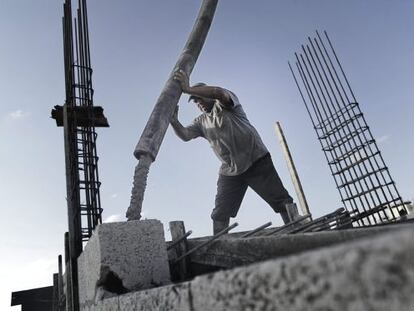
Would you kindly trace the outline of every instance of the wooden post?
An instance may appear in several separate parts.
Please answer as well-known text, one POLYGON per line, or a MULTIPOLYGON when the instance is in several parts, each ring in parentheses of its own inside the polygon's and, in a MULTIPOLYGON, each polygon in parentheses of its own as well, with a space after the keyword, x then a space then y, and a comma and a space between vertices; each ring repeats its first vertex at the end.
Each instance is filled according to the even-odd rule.
POLYGON ((62 259, 62 255, 59 255, 58 258, 58 310, 61 311, 65 309, 63 306, 64 297, 63 280, 63 270, 62 259))
MULTIPOLYGON (((186 234, 185 229, 183 221, 170 221, 169 225, 172 241, 179 239, 186 234)), ((186 258, 175 264, 175 268, 177 273, 178 280, 181 281, 185 280, 189 275, 189 260, 190 259, 186 258)), ((187 252, 187 238, 182 241, 174 247, 176 254, 176 259, 187 252)))
POLYGON ((58 307, 59 295, 58 291, 59 291, 58 285, 58 281, 59 277, 58 273, 54 273, 53 276, 53 289, 52 306, 52 310, 54 311, 58 311, 58 307))
POLYGON ((310 215, 309 209, 303 189, 295 166, 292 157, 286 140, 280 124, 279 122, 276 122, 275 127, 278 138, 283 151, 283 152, 288 168, 298 199, 303 215, 310 215))
POLYGON ((77 185, 74 181, 78 179, 78 171, 74 168, 77 164, 76 160, 71 157, 73 153, 73 140, 70 134, 73 130, 73 125, 69 121, 70 116, 68 114, 66 102, 63 107, 64 125, 65 158, 66 172, 67 199, 68 209, 68 228, 69 230, 67 238, 68 244, 64 246, 69 250, 67 254, 69 259, 70 269, 65 271, 70 271, 70 274, 68 273, 70 280, 66 285, 72 287, 66 292, 71 294, 70 300, 68 295, 66 296, 69 303, 68 311, 79 311, 79 306, 77 276, 77 265, 76 261, 82 250, 81 218, 80 205, 80 196, 79 189, 76 189, 77 185))
POLYGON ((69 233, 65 232, 64 236, 65 254, 65 266, 66 286, 65 285, 66 290, 65 294, 66 300, 66 311, 74 311, 72 300, 73 302, 72 291, 72 276, 71 261, 69 247, 69 233))

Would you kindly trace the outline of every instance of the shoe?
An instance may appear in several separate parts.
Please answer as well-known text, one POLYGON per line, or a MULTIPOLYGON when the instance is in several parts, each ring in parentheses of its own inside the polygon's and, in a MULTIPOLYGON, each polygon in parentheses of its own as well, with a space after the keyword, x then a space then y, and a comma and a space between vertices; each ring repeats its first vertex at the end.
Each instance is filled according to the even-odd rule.
POLYGON ((285 206, 285 210, 281 212, 280 213, 285 225, 296 220, 300 217, 297 206, 295 203, 286 203, 285 206))
POLYGON ((229 226, 229 219, 222 221, 213 220, 213 234, 215 235, 221 231, 225 229, 229 226))

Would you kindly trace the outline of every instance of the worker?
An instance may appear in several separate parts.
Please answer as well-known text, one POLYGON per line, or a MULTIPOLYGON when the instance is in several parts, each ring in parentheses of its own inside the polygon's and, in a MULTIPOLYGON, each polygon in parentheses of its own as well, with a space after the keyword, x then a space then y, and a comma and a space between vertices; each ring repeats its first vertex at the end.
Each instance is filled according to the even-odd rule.
POLYGON ((174 79, 180 84, 183 93, 189 94, 189 101, 196 103, 202 114, 195 119, 191 125, 185 127, 178 121, 178 105, 170 122, 178 137, 185 141, 201 137, 206 138, 222 164, 220 168, 217 184, 217 192, 215 200, 215 207, 212 212, 211 217, 213 221, 213 230, 215 234, 228 227, 230 218, 236 216, 248 186, 249 186, 270 205, 275 212, 280 214, 285 224, 292 220, 287 211, 287 205, 292 204, 293 200, 283 185, 272 162, 270 154, 256 130, 250 123, 236 95, 232 92, 220 87, 209 86, 204 83, 200 83, 190 86, 188 77, 184 71, 179 70, 174 73, 174 79))

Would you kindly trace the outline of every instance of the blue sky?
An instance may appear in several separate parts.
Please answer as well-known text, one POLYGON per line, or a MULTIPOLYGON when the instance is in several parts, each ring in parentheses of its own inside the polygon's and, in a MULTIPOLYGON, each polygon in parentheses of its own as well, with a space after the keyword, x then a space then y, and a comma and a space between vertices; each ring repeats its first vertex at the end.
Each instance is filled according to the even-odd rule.
MULTIPOLYGON (((412 91, 414 66, 412 29, 414 2, 377 0, 363 1, 302 0, 286 1, 263 0, 259 1, 225 0, 220 3, 207 41, 191 78, 192 82, 202 81, 228 88, 237 94, 251 122, 258 130, 271 153, 277 170, 289 191, 294 192, 274 129, 274 121, 281 121, 312 212, 316 217, 340 207, 341 203, 315 134, 288 69, 287 63, 305 40, 317 29, 329 32, 358 100, 403 198, 414 199, 412 184, 413 161, 412 121, 414 110, 412 91)), ((67 227, 66 213, 63 133, 49 117, 51 108, 64 102, 64 83, 61 18, 63 1, 41 0, 0 0, 0 138, 2 151, 0 155, 0 203, 2 214, 0 221, 0 244, 2 248, 0 259, 0 309, 9 308, 11 291, 51 285, 53 272, 57 271, 57 255, 63 253, 63 235, 67 227)), ((88 0, 95 105, 102 105, 112 127, 99 130, 98 146, 102 204, 105 219, 122 220, 129 202, 135 160, 132 153, 153 106, 186 40, 199 8, 200 0, 126 0, 120 1, 88 0)), ((161 219, 167 229, 170 220, 184 220, 187 228, 197 235, 211 234, 210 212, 213 207, 219 163, 206 141, 199 139, 184 144, 169 128, 157 159, 151 169, 144 205, 144 217, 161 219)), ((279 225, 282 220, 254 193, 249 190, 237 218, 241 229, 253 228, 270 220, 279 225)), ((184 95, 180 103, 180 119, 185 125, 200 113, 195 106, 187 103, 184 95)))

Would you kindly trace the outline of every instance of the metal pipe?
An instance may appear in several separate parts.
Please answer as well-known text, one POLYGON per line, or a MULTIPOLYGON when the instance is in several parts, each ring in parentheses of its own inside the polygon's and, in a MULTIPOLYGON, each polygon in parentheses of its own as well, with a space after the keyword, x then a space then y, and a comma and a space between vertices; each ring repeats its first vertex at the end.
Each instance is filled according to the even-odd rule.
POLYGON ((280 234, 285 230, 295 225, 300 223, 305 220, 311 217, 311 215, 309 214, 307 215, 301 216, 299 217, 295 220, 283 226, 277 228, 265 234, 265 236, 269 236, 277 233, 280 234))
POLYGON ((264 224, 244 234, 239 237, 241 238, 245 238, 253 235, 272 225, 272 222, 268 222, 264 224))
POLYGON ((340 214, 344 212, 346 210, 343 208, 339 208, 333 212, 320 217, 312 221, 295 228, 293 228, 287 233, 295 233, 302 232, 306 232, 307 229, 312 227, 318 224, 324 223, 329 220, 330 221, 332 221, 332 217, 333 218, 340 214))
POLYGON ((238 226, 238 224, 237 222, 224 229, 215 235, 214 234, 211 238, 195 247, 191 249, 185 253, 174 260, 174 263, 176 263, 183 259, 184 258, 190 255, 199 249, 210 244, 234 228, 238 226))
POLYGON ((190 230, 187 232, 181 237, 174 241, 172 241, 172 242, 167 248, 167 250, 169 250, 173 248, 188 237, 189 236, 192 234, 192 231, 190 230))

